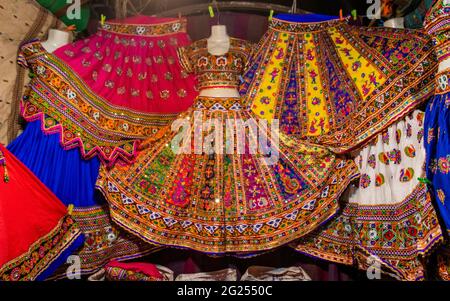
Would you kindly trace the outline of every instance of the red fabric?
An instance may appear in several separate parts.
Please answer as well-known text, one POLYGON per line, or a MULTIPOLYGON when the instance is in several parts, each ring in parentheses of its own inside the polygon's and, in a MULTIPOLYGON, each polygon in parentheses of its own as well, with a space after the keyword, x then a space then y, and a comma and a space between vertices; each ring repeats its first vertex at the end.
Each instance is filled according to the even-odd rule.
POLYGON ((164 31, 158 33, 146 35, 139 35, 127 32, 127 25, 140 25, 144 28, 158 28, 163 24, 179 21, 175 18, 162 18, 143 16, 138 16, 122 20, 111 20, 106 24, 119 24, 124 27, 119 30, 115 29, 107 30, 101 29, 95 34, 87 38, 64 46, 56 50, 54 54, 66 64, 78 75, 95 94, 99 96, 110 105, 133 110, 140 113, 154 113, 165 114, 182 112, 191 106, 198 93, 195 89, 196 83, 195 75, 183 75, 176 51, 178 47, 186 46, 191 42, 187 33, 182 31, 165 33, 164 31))
POLYGON ((5 183, 3 176, 3 167, 0 167, 0 266, 19 256, 28 251, 31 245, 49 233, 57 226, 59 221, 67 214, 67 209, 57 197, 43 184, 15 157, 0 143, 0 150, 6 158, 6 165, 9 176, 9 182, 5 183))
POLYGON ((162 275, 154 264, 138 262, 135 262, 127 263, 115 261, 112 261, 105 266, 107 267, 117 267, 122 269, 140 273, 144 274, 150 277, 152 277, 158 279, 163 279, 163 275, 162 275))

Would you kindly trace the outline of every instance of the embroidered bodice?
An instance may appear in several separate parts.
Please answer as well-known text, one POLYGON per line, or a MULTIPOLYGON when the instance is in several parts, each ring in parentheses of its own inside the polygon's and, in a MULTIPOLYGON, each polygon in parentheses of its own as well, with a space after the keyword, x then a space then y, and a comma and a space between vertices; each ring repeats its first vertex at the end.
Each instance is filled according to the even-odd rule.
POLYGON ((425 18, 424 25, 425 30, 433 37, 433 41, 435 46, 436 53, 439 61, 442 61, 449 57, 450 57, 450 1, 446 0, 437 0, 428 12, 425 18))
POLYGON ((178 48, 178 55, 182 66, 187 72, 197 74, 200 89, 213 88, 238 88, 240 81, 240 77, 243 73, 252 49, 252 43, 241 39, 231 38, 229 51, 223 55, 213 55, 208 52, 207 45, 207 39, 199 40, 188 46, 178 48))

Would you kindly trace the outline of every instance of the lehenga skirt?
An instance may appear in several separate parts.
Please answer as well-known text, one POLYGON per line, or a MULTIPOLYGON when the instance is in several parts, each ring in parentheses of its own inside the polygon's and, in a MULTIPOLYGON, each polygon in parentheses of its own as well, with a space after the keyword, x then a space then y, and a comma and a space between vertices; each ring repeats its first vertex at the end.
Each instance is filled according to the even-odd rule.
MULTIPOLYGON (((425 145, 427 157, 426 161, 427 179, 431 182, 430 186, 432 190, 439 211, 448 235, 450 227, 450 149, 450 141, 449 137, 450 123, 450 112, 448 107, 450 103, 450 70, 446 70, 436 75, 436 93, 427 106, 425 117, 425 145)), ((448 241, 438 254, 439 276, 445 280, 450 281, 450 246, 448 241)))
POLYGON ((5 148, 0 143, 0 171, 2 175, 0 182, 0 280, 6 281, 29 280, 44 280, 78 248, 82 245, 83 236, 67 209, 49 189, 44 185, 16 158, 5 148))
POLYGON ((343 209, 337 218, 314 233, 294 244, 296 250, 318 258, 349 265, 355 264, 362 270, 381 271, 395 278, 403 280, 418 280, 424 278, 426 257, 431 249, 443 240, 442 233, 438 218, 432 203, 430 192, 424 182, 425 149, 423 144, 424 134, 424 113, 417 110, 404 119, 391 126, 384 132, 377 136, 376 140, 361 150, 355 159, 361 173, 359 187, 351 187, 342 200, 343 209))
POLYGON ((241 100, 234 98, 198 97, 194 108, 183 114, 170 126, 166 128, 164 136, 159 140, 146 142, 135 163, 129 166, 102 167, 97 184, 107 199, 113 221, 128 231, 148 242, 168 246, 194 249, 205 253, 218 255, 255 252, 272 249, 304 236, 334 216, 338 209, 338 198, 352 180, 358 176, 357 168, 352 160, 338 158, 325 148, 310 144, 300 144, 283 136, 279 140, 278 130, 257 121, 249 111, 239 109, 241 100))
POLYGON ((269 120, 278 119, 282 132, 329 148, 336 153, 343 153, 359 147, 367 143, 390 125, 412 111, 432 95, 434 88, 434 76, 437 69, 437 65, 430 37, 420 31, 401 29, 356 26, 350 24, 349 17, 341 20, 329 16, 315 15, 290 15, 282 14, 273 18, 267 31, 253 52, 240 91, 244 98, 246 107, 254 112, 258 117, 269 120))
POLYGON ((90 159, 96 156, 105 164, 112 165, 119 161, 127 163, 132 162, 136 154, 136 148, 141 140, 157 135, 159 129, 170 122, 179 113, 190 107, 196 95, 194 77, 185 73, 177 59, 176 51, 177 47, 186 45, 189 41, 186 31, 186 19, 163 19, 151 17, 139 17, 118 21, 107 22, 95 35, 62 47, 49 54, 38 40, 31 41, 21 46, 20 64, 31 69, 33 76, 29 90, 21 103, 21 114, 28 122, 40 120, 43 131, 49 134, 60 133, 60 143, 66 149, 79 148, 84 159, 90 159))

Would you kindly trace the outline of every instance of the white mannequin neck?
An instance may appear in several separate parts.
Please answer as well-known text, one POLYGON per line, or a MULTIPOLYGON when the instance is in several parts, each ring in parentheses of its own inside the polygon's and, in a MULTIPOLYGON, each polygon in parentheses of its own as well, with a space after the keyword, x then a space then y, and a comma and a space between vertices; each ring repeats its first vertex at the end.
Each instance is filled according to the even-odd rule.
MULTIPOLYGON (((226 26, 222 25, 213 25, 211 28, 211 36, 207 40, 207 46, 208 52, 212 55, 220 56, 226 54, 230 49, 230 37, 228 36, 226 26)), ((213 97, 220 97, 239 98, 240 96, 238 90, 235 88, 208 88, 200 91, 200 96, 213 97)))
POLYGON ((69 32, 55 29, 50 29, 49 31, 47 40, 41 43, 44 48, 49 52, 51 53, 55 51, 57 49, 69 43, 71 37, 69 32))
POLYGON ((211 35, 207 40, 207 42, 208 52, 213 55, 222 55, 226 54, 229 50, 230 46, 230 38, 227 33, 227 30, 225 25, 213 25, 211 28, 211 35))
POLYGON ((397 18, 393 18, 385 21, 384 24, 385 27, 396 28, 404 28, 404 19, 403 17, 399 17, 397 18))

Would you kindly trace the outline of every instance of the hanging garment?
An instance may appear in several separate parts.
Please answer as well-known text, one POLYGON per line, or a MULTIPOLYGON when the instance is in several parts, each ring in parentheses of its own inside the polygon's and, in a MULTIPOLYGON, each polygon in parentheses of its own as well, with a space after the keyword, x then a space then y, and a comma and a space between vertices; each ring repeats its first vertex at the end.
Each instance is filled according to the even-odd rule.
POLYGON ((151 17, 136 17, 125 20, 106 23, 98 33, 86 39, 61 47, 53 53, 48 53, 42 46, 41 41, 33 41, 22 46, 21 64, 30 67, 36 76, 30 84, 30 90, 22 102, 22 116, 28 121, 41 120, 43 132, 50 133, 60 133, 61 143, 66 149, 79 148, 84 159, 89 159, 97 155, 105 164, 112 165, 118 160, 130 163, 134 158, 139 140, 157 135, 159 128, 166 124, 179 113, 185 111, 191 104, 196 95, 194 77, 183 72, 176 58, 176 47, 188 45, 189 39, 185 31, 186 23, 184 19, 163 19, 151 17))
MULTIPOLYGON (((165 132, 161 140, 144 142, 143 148, 135 163, 129 166, 116 166, 109 170, 105 167, 101 168, 97 186, 104 194, 110 206, 112 220, 123 228, 149 242, 169 246, 189 248, 210 254, 235 254, 239 252, 253 253, 278 247, 308 233, 333 216, 338 208, 337 200, 350 181, 358 175, 357 168, 352 161, 338 158, 327 150, 311 144, 277 141, 277 131, 268 130, 266 123, 258 122, 249 111, 242 110, 241 98, 208 97, 198 96, 193 108, 182 114, 165 132), (243 137, 237 131, 245 132, 247 136, 243 137)), ((229 52, 224 55, 212 55, 208 53, 206 40, 200 40, 179 51, 181 61, 186 70, 195 72, 199 76, 201 88, 224 86, 237 88, 239 77, 245 66, 251 45, 243 40, 231 39, 229 52)))
POLYGON ((29 280, 45 280, 57 268, 66 261, 67 257, 82 244, 83 240, 82 234, 65 207, 50 190, 45 187, 27 168, 0 144, 0 170, 3 176, 0 180, 0 280, 6 281, 29 280))
POLYGON ((43 8, 33 0, 10 0, 8 1, 2 1, 0 11, 0 26, 1 30, 0 41, 0 142, 5 144, 13 140, 18 134, 20 128, 18 123, 19 117, 19 100, 23 95, 25 89, 25 85, 30 81, 24 69, 16 65, 17 55, 17 50, 22 43, 33 38, 43 38, 47 33, 50 28, 61 28, 65 25, 59 21, 50 12, 43 8))
POLYGON ((391 126, 371 143, 361 150, 355 159, 361 174, 359 187, 353 187, 343 200, 343 209, 341 214, 322 229, 294 244, 297 251, 323 259, 348 265, 356 263, 359 268, 366 271, 371 268, 381 270, 385 273, 401 280, 416 280, 423 279, 425 271, 423 259, 432 248, 442 241, 442 232, 426 184, 419 181, 424 175, 425 150, 423 145, 424 127, 424 113, 416 110, 411 115, 391 126))
MULTIPOLYGON (((450 181, 449 168, 450 160, 449 128, 450 112, 449 108, 450 98, 450 69, 446 69, 436 74, 436 86, 435 95, 427 105, 425 117, 425 134, 426 162, 427 178, 430 180, 432 189, 440 215, 445 225, 447 233, 449 233, 450 225, 450 181)), ((437 0, 433 5, 426 15, 424 25, 425 29, 433 38, 436 54, 440 62, 450 58, 450 5, 445 1, 437 0)), ((439 269, 439 273, 442 279, 450 280, 450 244, 447 242, 445 246, 438 255, 439 269)))
POLYGON ((255 48, 241 88, 241 94, 244 95, 245 105, 259 117, 269 120, 278 119, 282 132, 328 147, 334 152, 343 153, 359 146, 373 138, 380 132, 411 111, 430 96, 434 88, 434 76, 436 69, 436 63, 429 37, 420 31, 386 28, 367 28, 348 24, 349 18, 341 20, 329 16, 317 15, 289 15, 281 14, 272 20, 268 30, 255 48))

